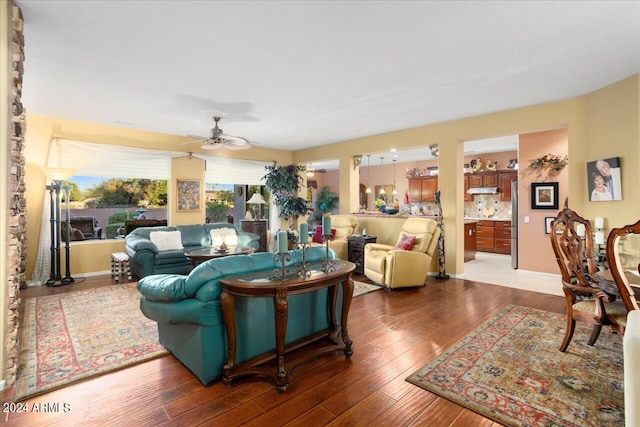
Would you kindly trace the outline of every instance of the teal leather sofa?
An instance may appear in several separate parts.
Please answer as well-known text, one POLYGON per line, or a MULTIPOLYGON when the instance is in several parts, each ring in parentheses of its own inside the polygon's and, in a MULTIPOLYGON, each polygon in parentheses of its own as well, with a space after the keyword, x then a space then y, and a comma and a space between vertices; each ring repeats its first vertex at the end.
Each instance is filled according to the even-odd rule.
MULTIPOLYGON (((271 271, 281 265, 273 261, 273 253, 255 253, 250 255, 239 255, 209 260, 197 266, 188 276, 174 275, 154 275, 145 277, 138 282, 137 286, 141 295, 140 308, 145 317, 158 322, 159 342, 187 367, 205 385, 221 377, 228 351, 227 339, 220 307, 221 278, 263 271, 271 271)), ((237 364, 264 353, 275 349, 275 324, 273 298, 257 298, 235 297, 237 333, 237 364)), ((316 291, 289 296, 289 309, 286 339, 287 344, 330 327, 328 289, 324 288, 316 291)), ((325 248, 313 247, 307 251, 307 262, 321 262, 326 256, 325 248)), ((340 319, 342 307, 342 291, 340 286, 335 316, 340 319)), ((292 251, 292 259, 287 265, 293 265, 301 262, 301 251, 292 251)), ((335 259, 335 253, 330 250, 330 258, 335 259)))
POLYGON ((139 278, 155 274, 173 273, 178 274, 188 274, 193 268, 193 263, 185 256, 185 252, 205 247, 211 246, 210 230, 215 229, 226 228, 233 229, 236 233, 239 245, 251 247, 257 250, 259 246, 259 235, 239 230, 232 224, 223 222, 221 223, 213 223, 188 225, 146 227, 136 228, 125 237, 125 252, 129 255, 131 271, 139 278), (159 251, 157 246, 149 239, 152 231, 180 231, 183 249, 175 250, 159 251))

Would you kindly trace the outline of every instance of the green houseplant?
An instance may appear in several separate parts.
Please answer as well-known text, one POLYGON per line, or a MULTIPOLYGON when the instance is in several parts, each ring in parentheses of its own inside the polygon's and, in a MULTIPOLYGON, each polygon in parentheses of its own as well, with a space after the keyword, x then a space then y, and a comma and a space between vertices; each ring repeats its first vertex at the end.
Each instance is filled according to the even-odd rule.
POLYGON ((274 204, 280 209, 279 218, 289 221, 293 218, 307 214, 307 204, 305 199, 295 195, 303 186, 303 178, 301 174, 306 171, 306 167, 302 165, 296 165, 278 166, 276 164, 266 167, 268 172, 262 179, 265 183, 265 185, 272 195, 274 204))
POLYGON ((325 185, 321 189, 317 195, 317 199, 315 205, 315 210, 314 215, 316 219, 321 219, 324 214, 332 212, 337 206, 339 199, 336 193, 331 191, 329 186, 325 185))

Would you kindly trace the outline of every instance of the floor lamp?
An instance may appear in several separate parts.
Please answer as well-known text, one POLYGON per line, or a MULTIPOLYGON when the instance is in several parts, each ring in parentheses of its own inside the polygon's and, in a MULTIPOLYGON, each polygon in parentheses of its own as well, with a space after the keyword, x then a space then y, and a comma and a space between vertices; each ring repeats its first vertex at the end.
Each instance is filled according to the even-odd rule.
POLYGON ((439 258, 438 261, 439 269, 438 273, 435 277, 442 280, 447 279, 450 277, 446 272, 445 257, 445 245, 444 234, 443 219, 441 203, 440 198, 440 190, 435 193, 435 203, 438 209, 437 218, 438 227, 440 230, 440 232, 437 245, 439 258))
POLYGON ((63 180, 71 177, 76 172, 71 169, 55 168, 49 168, 48 173, 52 179, 52 183, 45 188, 49 191, 51 208, 50 213, 51 245, 50 250, 51 260, 50 277, 46 282, 47 286, 54 287, 71 284, 75 281, 70 274, 70 225, 69 202, 69 186, 62 185, 63 180), (61 192, 64 192, 64 198, 66 207, 65 230, 66 234, 65 243, 65 276, 62 278, 61 265, 61 192))

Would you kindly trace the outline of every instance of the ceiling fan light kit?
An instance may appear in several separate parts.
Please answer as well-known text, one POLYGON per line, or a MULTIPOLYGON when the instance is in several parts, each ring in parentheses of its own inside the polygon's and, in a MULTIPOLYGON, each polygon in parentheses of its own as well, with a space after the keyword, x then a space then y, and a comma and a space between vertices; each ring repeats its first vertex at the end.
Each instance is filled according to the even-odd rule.
POLYGON ((221 118, 217 116, 213 118, 215 122, 215 127, 210 130, 209 138, 200 136, 188 135, 189 137, 198 139, 198 141, 189 142, 194 143, 204 142, 201 148, 209 150, 214 150, 223 147, 232 150, 242 150, 251 148, 252 144, 246 139, 241 137, 224 134, 223 130, 217 125, 221 118))

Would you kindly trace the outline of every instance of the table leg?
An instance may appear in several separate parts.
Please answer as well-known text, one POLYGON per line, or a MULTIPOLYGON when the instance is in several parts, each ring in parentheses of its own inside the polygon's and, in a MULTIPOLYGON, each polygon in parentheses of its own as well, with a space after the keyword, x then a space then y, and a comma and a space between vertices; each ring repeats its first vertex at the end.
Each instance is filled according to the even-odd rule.
POLYGON ((227 361, 223 368, 223 373, 222 378, 224 383, 228 385, 231 381, 230 374, 235 364, 236 352, 236 330, 234 306, 235 296, 223 290, 220 295, 220 300, 222 313, 228 340, 228 354, 227 361))
POLYGON ((278 366, 277 371, 276 386, 280 394, 282 394, 286 391, 288 384, 288 374, 284 365, 285 343, 286 332, 288 316, 288 305, 287 288, 277 288, 274 300, 276 339, 276 353, 278 366))
MULTIPOLYGON (((354 285, 351 275, 342 282, 343 298, 343 303, 341 320, 342 336, 343 342, 345 343, 345 347, 344 352, 346 357, 350 357, 353 353, 352 342, 350 338, 349 339, 347 324, 348 319, 348 315, 353 295, 354 285)), ((334 316, 335 314, 335 308, 334 310, 334 316)))

